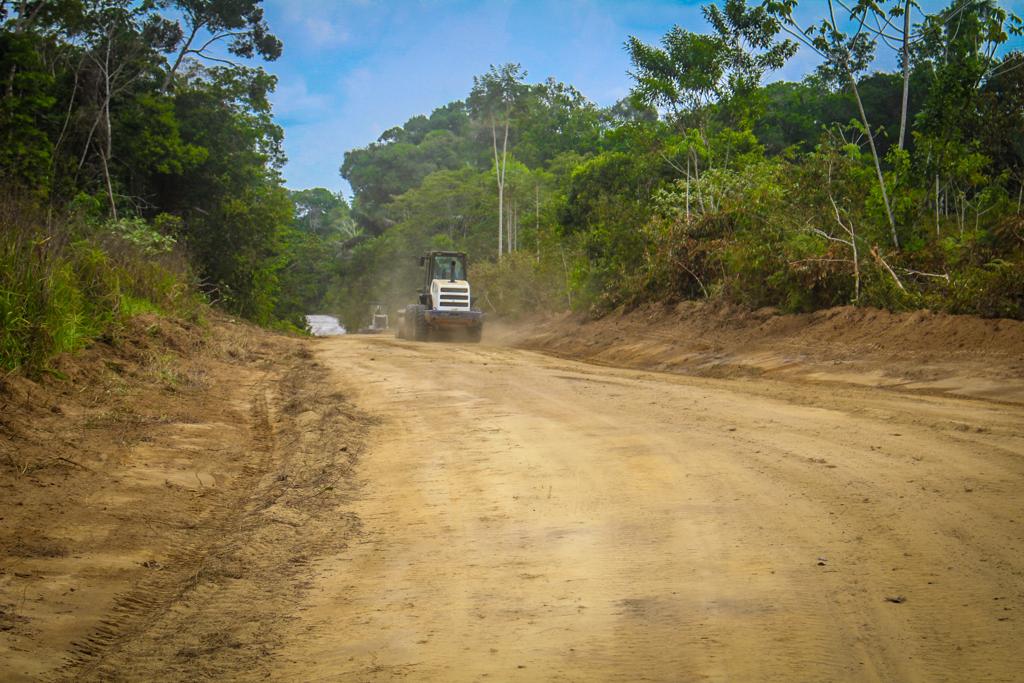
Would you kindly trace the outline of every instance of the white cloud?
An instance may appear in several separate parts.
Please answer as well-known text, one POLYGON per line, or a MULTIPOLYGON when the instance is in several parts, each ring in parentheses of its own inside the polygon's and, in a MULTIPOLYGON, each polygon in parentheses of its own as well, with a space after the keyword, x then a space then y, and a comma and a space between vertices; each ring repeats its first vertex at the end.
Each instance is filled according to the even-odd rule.
POLYGON ((288 26, 285 27, 290 35, 300 37, 301 41, 296 47, 303 49, 321 49, 341 47, 349 41, 351 36, 343 5, 335 2, 323 2, 297 1, 283 2, 279 1, 272 3, 281 9, 281 17, 288 26))
POLYGON ((302 121, 311 117, 318 118, 320 112, 329 108, 330 98, 323 94, 310 92, 306 79, 296 74, 280 81, 276 91, 272 96, 272 102, 276 116, 281 119, 302 121))
POLYGON ((349 41, 350 33, 340 25, 324 19, 315 17, 308 17, 303 22, 307 34, 313 46, 317 48, 340 47, 349 41))

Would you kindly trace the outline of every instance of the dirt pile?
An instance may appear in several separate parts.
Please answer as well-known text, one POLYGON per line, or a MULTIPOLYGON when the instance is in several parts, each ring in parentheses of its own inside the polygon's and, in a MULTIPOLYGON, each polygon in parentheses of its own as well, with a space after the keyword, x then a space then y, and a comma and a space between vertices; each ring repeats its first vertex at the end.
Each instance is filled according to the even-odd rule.
POLYGON ((365 421, 337 391, 325 392, 306 340, 278 336, 220 317, 205 328, 151 316, 134 320, 120 337, 58 361, 53 371, 37 381, 10 375, 0 389, 0 678, 4 680, 153 678, 155 665, 161 677, 185 680, 267 670, 285 606, 303 592, 317 555, 339 549, 358 531, 360 521, 346 512, 365 421))
POLYGON ((685 302, 673 307, 649 305, 630 312, 619 311, 595 321, 564 314, 491 335, 497 342, 605 364, 707 376, 764 375, 946 393, 1024 403, 1024 322, 949 315, 923 311, 895 314, 875 309, 844 307, 793 316, 770 309, 751 311, 727 305, 685 302))

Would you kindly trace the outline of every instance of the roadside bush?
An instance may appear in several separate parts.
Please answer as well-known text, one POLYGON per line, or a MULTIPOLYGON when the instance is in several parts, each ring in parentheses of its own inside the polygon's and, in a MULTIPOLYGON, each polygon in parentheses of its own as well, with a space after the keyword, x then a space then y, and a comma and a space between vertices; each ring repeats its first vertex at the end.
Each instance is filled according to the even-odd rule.
MULTIPOLYGON (((0 215, 0 368, 10 371, 20 369, 31 374, 42 370, 51 356, 83 347, 88 341, 103 336, 116 338, 126 318, 145 312, 157 312, 198 320, 203 301, 196 292, 184 256, 165 241, 155 253, 149 243, 141 245, 126 235, 119 224, 87 225, 70 218, 58 227, 48 228, 40 215, 8 202, 0 215)), ((135 222, 133 230, 138 233, 143 227, 135 222)))
POLYGON ((946 310, 953 313, 974 313, 986 317, 1002 317, 1018 319, 1024 319, 1024 263, 996 259, 980 267, 968 268, 953 279, 950 296, 947 300, 946 310))
POLYGON ((515 252, 504 256, 500 262, 483 262, 471 264, 470 277, 477 306, 486 311, 513 318, 540 311, 560 310, 569 306, 570 301, 568 293, 569 255, 564 262, 558 257, 539 258, 534 254, 523 252, 515 252))

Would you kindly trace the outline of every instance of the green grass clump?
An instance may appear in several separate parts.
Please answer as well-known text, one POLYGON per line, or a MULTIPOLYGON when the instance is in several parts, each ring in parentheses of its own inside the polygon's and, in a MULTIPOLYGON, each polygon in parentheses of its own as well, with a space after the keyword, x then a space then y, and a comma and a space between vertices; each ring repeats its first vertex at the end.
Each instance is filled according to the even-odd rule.
POLYGON ((31 375, 44 370, 49 359, 57 354, 80 349, 92 339, 104 336, 114 337, 128 318, 144 313, 172 315, 198 320, 203 300, 194 288, 186 261, 171 240, 150 240, 140 244, 139 233, 146 225, 134 220, 133 233, 127 234, 121 225, 114 223, 96 225, 76 224, 69 221, 51 228, 31 213, 8 205, 0 214, 0 369, 9 372, 19 370, 31 375))

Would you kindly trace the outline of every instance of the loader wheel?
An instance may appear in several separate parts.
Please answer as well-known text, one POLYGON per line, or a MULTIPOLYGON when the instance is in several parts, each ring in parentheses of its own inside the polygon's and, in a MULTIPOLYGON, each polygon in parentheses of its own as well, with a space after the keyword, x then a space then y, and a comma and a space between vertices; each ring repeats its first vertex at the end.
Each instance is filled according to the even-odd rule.
POLYGON ((469 343, 480 343, 482 336, 482 325, 477 327, 467 328, 467 339, 469 343))
POLYGON ((429 341, 429 330, 427 326, 425 315, 426 309, 424 305, 418 305, 415 307, 414 332, 414 339, 418 341, 429 341))

